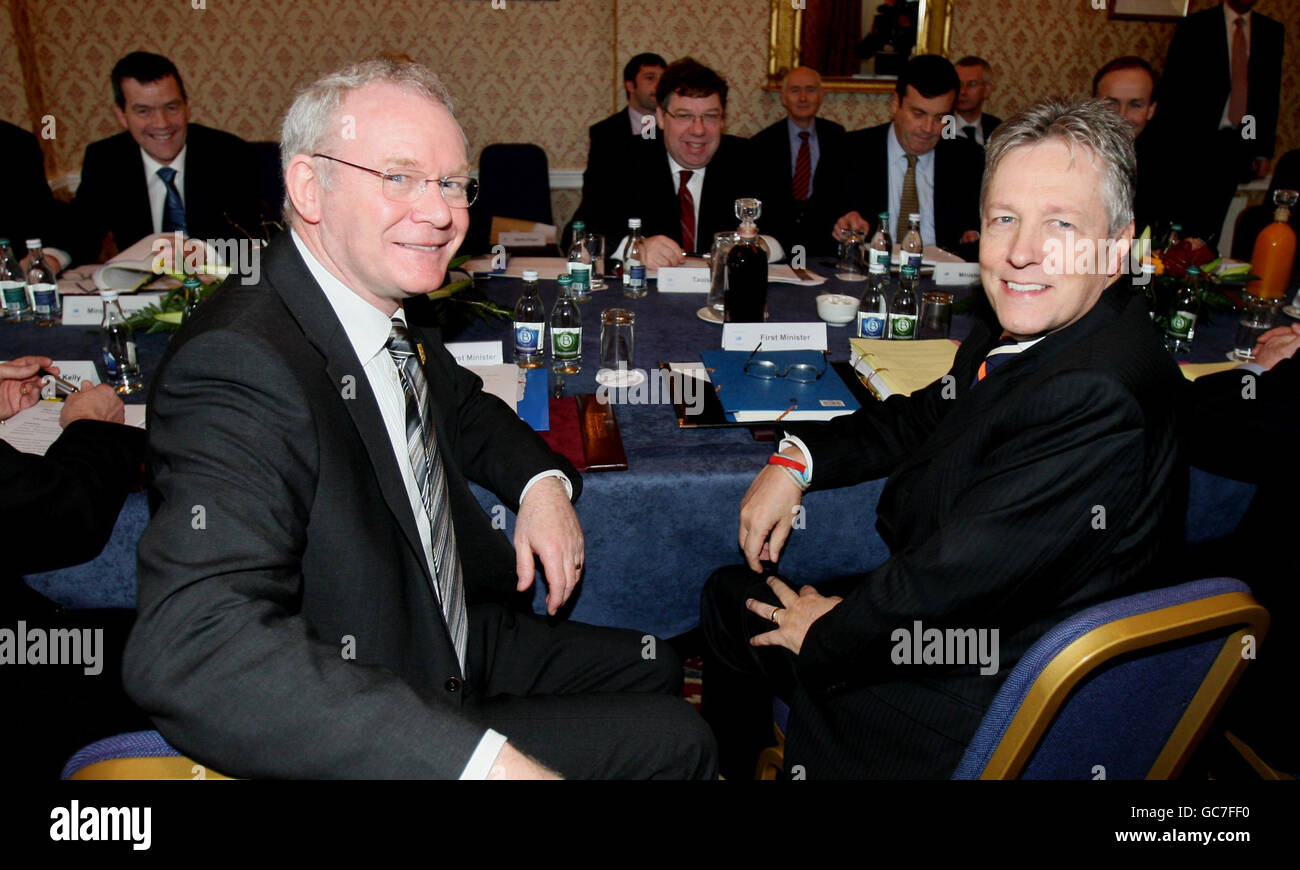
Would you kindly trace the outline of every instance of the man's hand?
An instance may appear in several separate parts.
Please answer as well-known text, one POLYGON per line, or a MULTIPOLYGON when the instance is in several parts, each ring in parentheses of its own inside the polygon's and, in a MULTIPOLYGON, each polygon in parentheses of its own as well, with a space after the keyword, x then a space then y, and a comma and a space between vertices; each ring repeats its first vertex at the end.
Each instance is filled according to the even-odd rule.
POLYGON ((26 356, 0 364, 0 420, 4 420, 34 405, 40 398, 42 377, 39 373, 42 367, 57 375, 58 369, 52 367, 52 361, 49 357, 26 356))
POLYGON ((1259 157, 1253 160, 1252 167, 1253 174, 1256 179, 1261 179, 1268 176, 1271 168, 1271 158, 1259 157))
POLYGON ((124 404, 111 387, 105 384, 93 386, 90 381, 82 381, 81 391, 67 396, 60 414, 60 426, 65 427, 74 421, 84 419, 101 421, 120 424, 124 423, 124 404))
MULTIPOLYGON (((739 545, 751 570, 761 572, 760 561, 776 562, 792 528, 796 508, 801 502, 802 492, 787 472, 779 466, 769 465, 757 474, 742 500, 739 525, 739 545)), ((804 463, 803 453, 796 447, 789 447, 781 453, 804 463)))
POLYGON ((858 211, 851 211, 843 216, 835 223, 832 234, 835 241, 842 241, 844 229, 859 229, 865 234, 869 235, 871 228, 870 224, 858 211))
POLYGON ((1281 326, 1270 330, 1261 335, 1256 346, 1254 362, 1269 371, 1282 360, 1293 357, 1300 346, 1300 324, 1293 324, 1289 326, 1281 326))
POLYGON ((528 589, 534 580, 534 556, 540 558, 548 582, 547 611, 553 616, 567 600, 580 579, 585 557, 583 533, 564 486, 557 478, 550 477, 538 481, 529 489, 517 515, 514 536, 519 592, 528 589))
POLYGON ((808 631, 813 623, 843 600, 840 596, 823 596, 810 586, 803 586, 797 593, 776 577, 768 577, 767 582, 781 603, 781 608, 751 598, 746 600, 746 606, 750 611, 776 624, 776 629, 750 638, 753 646, 781 646, 798 655, 808 631))
POLYGON ((564 779, 561 775, 516 749, 507 742, 503 746, 491 768, 487 777, 488 780, 555 780, 564 779))
POLYGON ((679 244, 671 238, 665 235, 655 235, 644 240, 644 262, 647 267, 656 269, 668 266, 679 266, 685 262, 686 256, 679 244))

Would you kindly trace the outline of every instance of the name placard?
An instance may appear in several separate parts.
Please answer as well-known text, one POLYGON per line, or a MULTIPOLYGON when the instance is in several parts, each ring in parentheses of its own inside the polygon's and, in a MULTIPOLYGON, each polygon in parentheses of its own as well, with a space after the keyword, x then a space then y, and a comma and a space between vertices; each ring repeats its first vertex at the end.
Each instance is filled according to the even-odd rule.
POLYGON ((445 344, 446 348, 460 366, 464 367, 494 365, 503 364, 503 350, 501 341, 480 341, 476 342, 454 342, 445 344))
POLYGON ((978 263, 953 263, 937 262, 935 266, 933 278, 936 284, 940 286, 963 286, 980 282, 980 267, 978 263))
MULTIPOLYGON (((103 299, 98 295, 87 295, 68 295, 62 297, 63 313, 62 323, 66 326, 99 326, 103 318, 103 299)), ((140 293, 119 295, 118 301, 123 313, 128 316, 152 304, 158 304, 165 294, 159 293, 140 293)))
POLYGON ((751 351, 761 343, 764 351, 791 350, 827 350, 826 322, 810 322, 805 323, 727 323, 723 326, 721 347, 725 350, 751 351))
POLYGON ((688 266, 677 266, 675 267, 662 267, 657 270, 657 279, 658 293, 708 293, 711 285, 711 276, 708 268, 688 266))

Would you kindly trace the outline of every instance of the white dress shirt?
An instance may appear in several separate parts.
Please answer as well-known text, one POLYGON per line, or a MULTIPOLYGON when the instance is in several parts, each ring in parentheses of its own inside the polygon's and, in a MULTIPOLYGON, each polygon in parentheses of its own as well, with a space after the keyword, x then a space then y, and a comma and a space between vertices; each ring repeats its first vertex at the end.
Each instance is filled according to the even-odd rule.
MULTIPOLYGON (((436 577, 430 518, 423 506, 407 447, 406 428, 406 396, 397 367, 386 348, 392 325, 389 317, 353 292, 319 262, 294 230, 292 238, 309 271, 320 286, 360 361, 379 408, 407 493, 412 513, 415 519, 424 555, 431 575, 436 577)), ((460 779, 485 779, 508 738, 487 728, 461 775, 460 779)), ((405 320, 404 311, 399 307, 391 319, 405 320)), ((435 597, 438 589, 433 585, 435 597)))
POLYGON ((629 103, 627 109, 632 135, 640 137, 643 133, 643 129, 647 129, 654 130, 656 125, 655 114, 653 113, 642 114, 629 103), (649 117, 651 120, 648 127, 643 119, 649 117))
POLYGON ((185 145, 170 164, 161 164, 141 148, 141 153, 144 163, 153 231, 157 233, 162 231, 167 190, 167 186, 157 174, 158 170, 166 165, 177 171, 173 182, 184 203, 185 161, 188 145, 185 145))
MULTIPOLYGON (((903 182, 908 166, 905 152, 897 137, 896 129, 892 123, 887 135, 887 155, 889 175, 889 211, 892 224, 892 239, 900 245, 908 226, 908 216, 900 214, 903 182)), ((936 246, 934 206, 934 183, 935 151, 932 149, 919 157, 916 167, 915 176, 921 219, 920 229, 924 246, 936 246)), ((863 216, 869 220, 877 216, 863 216)))
POLYGON ((958 135, 964 136, 964 128, 970 126, 974 128, 974 132, 971 140, 982 146, 986 144, 985 143, 982 123, 983 117, 982 111, 974 121, 969 121, 959 114, 954 113, 955 121, 958 135))
MULTIPOLYGON (((1232 72, 1232 50, 1236 26, 1235 22, 1240 18, 1243 22, 1243 30, 1248 57, 1251 37, 1251 11, 1243 15, 1237 15, 1225 2, 1222 7, 1225 17, 1228 54, 1228 68, 1226 72, 1230 81, 1232 72)), ((1231 102, 1231 89, 1224 105, 1219 128, 1236 128, 1230 119, 1229 112, 1231 102)))

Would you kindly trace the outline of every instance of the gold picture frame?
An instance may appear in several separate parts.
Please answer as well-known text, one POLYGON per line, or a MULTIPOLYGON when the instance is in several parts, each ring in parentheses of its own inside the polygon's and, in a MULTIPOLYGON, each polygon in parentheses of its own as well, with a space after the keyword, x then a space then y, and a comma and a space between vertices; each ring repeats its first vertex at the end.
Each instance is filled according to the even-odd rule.
MULTIPOLYGON (((804 13, 807 6, 821 0, 770 0, 770 36, 767 90, 779 90, 781 80, 785 72, 799 64, 802 39, 804 13)), ((947 55, 950 42, 952 11, 957 0, 920 0, 915 52, 947 55)), ((890 76, 823 76, 823 88, 829 92, 888 93, 894 91, 896 79, 890 76)))

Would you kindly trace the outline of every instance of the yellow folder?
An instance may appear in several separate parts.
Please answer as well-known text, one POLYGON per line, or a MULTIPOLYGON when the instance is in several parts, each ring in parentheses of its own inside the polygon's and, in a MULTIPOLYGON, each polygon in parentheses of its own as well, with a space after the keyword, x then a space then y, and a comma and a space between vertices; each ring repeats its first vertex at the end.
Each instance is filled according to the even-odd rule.
POLYGON ((927 386, 949 372, 954 360, 958 344, 948 339, 897 341, 851 338, 850 343, 853 367, 865 385, 881 400, 895 394, 908 395, 927 386))

